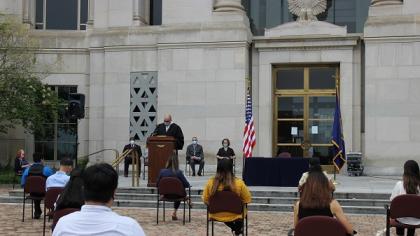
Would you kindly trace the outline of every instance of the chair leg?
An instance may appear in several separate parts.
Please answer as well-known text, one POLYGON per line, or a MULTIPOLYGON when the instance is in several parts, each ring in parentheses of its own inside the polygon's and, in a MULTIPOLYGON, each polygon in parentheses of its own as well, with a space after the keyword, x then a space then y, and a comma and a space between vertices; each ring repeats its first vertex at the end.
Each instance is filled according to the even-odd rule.
POLYGON ((208 236, 209 234, 209 221, 208 210, 206 213, 206 235, 208 236))
POLYGON ((183 210, 183 225, 185 225, 185 214, 186 202, 184 199, 183 210))
POLYGON ((46 222, 46 214, 47 216, 46 212, 46 208, 44 203, 44 210, 43 225, 43 236, 45 236, 45 232, 46 222))
POLYGON ((212 236, 214 236, 214 221, 213 220, 211 221, 212 227, 212 236))
POLYGON ((25 209, 26 197, 25 199, 25 194, 24 192, 23 201, 23 207, 22 218, 22 222, 24 222, 25 209))
POLYGON ((33 220, 34 218, 34 201, 35 200, 31 199, 31 214, 32 212, 31 216, 33 220))
MULTIPOLYGON (((189 222, 191 222, 191 205, 190 204, 188 205, 188 209, 189 209, 189 222)), ((191 199, 191 198, 190 198, 191 199)), ((190 200, 191 201, 191 200, 190 200)))
POLYGON ((165 203, 167 202, 163 201, 163 220, 165 223, 165 203))
POLYGON ((157 225, 159 222, 159 198, 157 201, 157 205, 156 220, 157 225))

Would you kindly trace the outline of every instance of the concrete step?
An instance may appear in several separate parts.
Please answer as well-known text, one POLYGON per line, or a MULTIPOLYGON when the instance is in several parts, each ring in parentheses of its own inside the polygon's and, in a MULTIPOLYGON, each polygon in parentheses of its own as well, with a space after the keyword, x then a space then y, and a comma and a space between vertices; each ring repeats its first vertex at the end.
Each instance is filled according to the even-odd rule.
MULTIPOLYGON (((385 200, 389 200, 390 194, 376 193, 350 193, 334 192, 334 198, 339 199, 366 199, 385 200)), ((251 195, 254 197, 259 197, 280 198, 298 198, 299 196, 298 191, 263 191, 260 190, 256 191, 251 191, 251 195)), ((120 188, 117 190, 117 194, 156 194, 157 190, 156 188, 148 188, 145 187, 141 188, 120 188)), ((22 196, 22 189, 16 189, 9 191, 9 196, 22 196)), ((191 189, 191 195, 202 195, 203 189, 191 189)))
MULTIPOLYGON (((385 211, 383 207, 389 201, 380 200, 358 199, 337 199, 343 207, 343 209, 346 213, 359 214, 385 214, 385 211)), ((293 205, 297 199, 293 198, 274 198, 254 197, 252 202, 249 206, 249 210, 254 211, 270 211, 293 212, 293 205)), ((156 208, 156 194, 148 194, 146 195, 125 195, 117 196, 114 205, 118 207, 131 207, 156 208)), ((22 203, 22 196, 14 196, 0 195, 0 203, 22 203)), ((205 209, 205 206, 201 199, 201 196, 193 195, 192 198, 194 209, 205 209)), ((166 208, 172 208, 172 203, 166 203, 166 208)))

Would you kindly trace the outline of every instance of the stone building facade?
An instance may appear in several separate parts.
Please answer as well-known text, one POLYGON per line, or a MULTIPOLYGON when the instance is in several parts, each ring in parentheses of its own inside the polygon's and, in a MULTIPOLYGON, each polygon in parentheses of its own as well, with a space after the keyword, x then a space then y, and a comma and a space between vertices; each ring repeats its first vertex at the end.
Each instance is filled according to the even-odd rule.
MULTIPOLYGON (((420 4, 413 0, 374 0, 364 8, 368 13, 366 21, 358 26, 338 25, 321 21, 305 24, 294 22, 291 14, 284 16, 291 21, 267 27, 258 35, 253 27, 258 23, 248 9, 260 1, 221 0, 74 0, 76 15, 74 23, 63 22, 74 29, 57 29, 48 21, 55 17, 47 0, 5 0, 0 3, 0 11, 15 15, 31 28, 32 35, 39 39, 41 48, 36 54, 41 65, 48 65, 50 73, 43 81, 55 87, 70 86, 67 91, 86 94, 86 117, 76 123, 77 141, 69 141, 74 133, 67 135, 60 132, 60 124, 55 125, 55 140, 43 141, 18 129, 0 137, 1 157, 3 162, 21 146, 30 154, 41 150, 49 153, 49 160, 57 160, 63 155, 81 156, 103 149, 121 149, 132 135, 143 145, 153 126, 162 121, 164 114, 171 113, 174 121, 183 128, 186 144, 196 135, 204 147, 207 160, 212 163, 223 137, 230 138, 237 157, 241 156, 246 91, 249 87, 253 97, 253 107, 257 136, 257 145, 253 156, 271 157, 284 148, 298 156, 328 156, 332 106, 335 100, 335 87, 338 86, 343 120, 343 130, 347 151, 363 152, 367 174, 400 174, 402 163, 408 159, 419 159, 420 129, 419 103, 420 37, 419 26, 420 4), (296 80, 300 75, 303 88, 294 88, 296 80), (323 81, 312 85, 312 79, 319 78, 323 81), (358 31, 351 28, 362 28, 358 31)), ((114 158, 112 153, 106 153, 92 157, 92 161, 104 159, 108 162, 114 158)), ((334 9, 340 1, 328 1, 334 9)), ((278 1, 282 6, 285 11, 286 1, 278 1)))

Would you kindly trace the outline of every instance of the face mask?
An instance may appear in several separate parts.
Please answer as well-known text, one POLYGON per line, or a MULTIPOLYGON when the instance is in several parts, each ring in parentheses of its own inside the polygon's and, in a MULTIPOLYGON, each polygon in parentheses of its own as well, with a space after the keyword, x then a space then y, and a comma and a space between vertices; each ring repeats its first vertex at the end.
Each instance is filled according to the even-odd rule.
POLYGON ((130 140, 130 144, 134 144, 135 143, 134 140, 130 140))
POLYGON ((226 144, 225 142, 223 145, 224 148, 227 148, 228 146, 227 142, 226 144))
POLYGON ((192 142, 193 144, 197 144, 197 140, 193 140, 192 142))
POLYGON ((166 126, 169 126, 170 124, 170 122, 164 122, 165 127, 166 126))

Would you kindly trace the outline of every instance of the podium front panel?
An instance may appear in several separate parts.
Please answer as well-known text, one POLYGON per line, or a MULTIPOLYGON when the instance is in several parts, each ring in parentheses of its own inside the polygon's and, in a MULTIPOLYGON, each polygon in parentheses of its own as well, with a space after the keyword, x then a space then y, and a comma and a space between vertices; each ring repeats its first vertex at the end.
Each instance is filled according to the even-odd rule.
POLYGON ((175 145, 175 140, 173 137, 165 136, 155 136, 151 137, 147 140, 148 152, 148 182, 147 187, 156 187, 156 181, 159 173, 161 169, 165 168, 166 163, 169 157, 174 153, 175 145))

